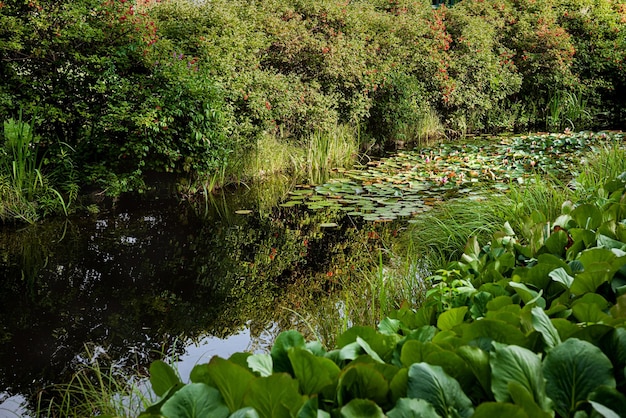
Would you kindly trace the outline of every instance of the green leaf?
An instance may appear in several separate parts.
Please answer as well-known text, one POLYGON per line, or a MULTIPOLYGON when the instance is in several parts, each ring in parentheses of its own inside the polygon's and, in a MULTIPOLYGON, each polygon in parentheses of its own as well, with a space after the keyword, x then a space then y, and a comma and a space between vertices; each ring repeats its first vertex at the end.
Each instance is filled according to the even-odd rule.
POLYGON ((326 386, 333 384, 340 372, 339 367, 333 362, 327 358, 317 357, 308 351, 300 348, 292 348, 289 352, 289 358, 293 367, 294 373, 303 394, 310 395, 317 394, 326 386))
POLYGON ((552 348, 561 343, 561 340, 557 330, 551 322, 549 317, 546 314, 544 310, 536 306, 531 309, 533 327, 536 331, 540 332, 547 347, 552 348))
POLYGON ((508 385, 508 389, 515 405, 522 407, 528 416, 534 418, 552 418, 554 414, 553 411, 547 412, 542 409, 535 401, 532 394, 527 389, 517 382, 512 381, 508 385))
POLYGON ((596 230, 601 224, 602 222, 602 212, 595 205, 589 204, 582 204, 577 207, 573 210, 571 214, 572 218, 576 221, 580 228, 596 230))
POLYGON ((589 401, 589 402, 594 410, 604 418, 621 418, 619 414, 607 407, 599 403, 593 401, 589 401))
POLYGON ((248 370, 228 360, 223 359, 215 355, 209 362, 207 372, 211 379, 212 383, 220 392, 224 400, 230 411, 236 411, 244 406, 243 399, 249 385, 256 377, 248 370))
POLYGON ((298 382, 285 373, 278 373, 267 377, 258 378, 252 381, 244 398, 244 404, 251 406, 256 410, 261 418, 290 418, 295 415, 305 402, 305 398, 299 393, 298 382))
POLYGON ((228 418, 259 418, 257 411, 250 407, 246 407, 241 409, 240 409, 232 413, 228 418))
POLYGON ((248 367, 253 371, 257 373, 262 377, 267 377, 273 373, 273 363, 272 358, 270 354, 263 353, 259 353, 250 356, 246 359, 248 367))
POLYGON ((423 399, 433 405, 438 414, 442 416, 457 415, 463 418, 469 418, 473 413, 472 403, 462 390, 458 382, 446 374, 440 366, 432 366, 426 363, 418 363, 413 365, 409 368, 408 377, 408 385, 407 394, 409 398, 423 399))
POLYGON ((593 248, 581 252, 579 256, 579 260, 583 266, 584 271, 576 275, 573 283, 570 289, 573 294, 580 295, 589 292, 595 292, 598 287, 612 278, 615 273, 626 261, 626 257, 617 257, 611 250, 604 248, 593 248))
POLYGON ((298 332, 294 330, 288 330, 280 333, 278 337, 277 337, 271 350, 271 355, 273 362, 274 372, 278 373, 282 372, 286 372, 293 375, 293 370, 288 357, 288 350, 293 347, 306 348, 306 344, 303 336, 298 332))
POLYGON ((166 363, 158 359, 151 364, 149 370, 152 389, 157 396, 162 396, 173 386, 181 382, 181 381, 173 368, 166 363))
POLYGON ((545 384, 541 367, 541 360, 539 356, 530 350, 518 346, 510 345, 508 346, 494 342, 493 344, 494 350, 491 354, 490 365, 492 373, 491 378, 491 383, 492 391, 496 400, 500 402, 509 402, 513 400, 509 388, 509 382, 515 382, 519 384, 524 388, 532 395, 532 399, 545 411, 551 410, 549 400, 546 395, 545 384))
POLYGON ((397 402, 394 408, 387 413, 387 418, 441 418, 432 405, 423 399, 401 398, 397 402))
POLYGON ((453 308, 448 310, 442 313, 439 317, 437 321, 437 327, 443 331, 451 329, 460 324, 464 322, 464 317, 468 310, 468 306, 461 306, 463 307, 453 308))
POLYGON ((549 277, 555 281, 562 284, 569 289, 574 281, 574 277, 570 276, 565 270, 565 269, 561 267, 554 270, 549 273, 549 277))
POLYGON ((387 401, 387 395, 389 391, 389 383, 385 378, 382 373, 375 369, 372 364, 362 363, 358 363, 355 365, 350 365, 341 372, 337 388, 337 398, 340 405, 344 405, 353 399, 370 399, 380 405, 387 401))
POLYGON ((425 343, 417 340, 408 340, 402 347, 400 359, 402 364, 407 367, 411 366, 412 364, 426 361, 427 356, 431 353, 443 351, 443 349, 434 343, 428 342, 425 343))
POLYGON ((534 417, 529 417, 522 407, 513 404, 498 402, 499 403, 491 402, 484 402, 478 406, 472 418, 494 418, 498 417, 515 418, 536 418, 534 417))
POLYGON ((380 363, 384 363, 384 362, 379 356, 370 346, 367 342, 360 337, 357 337, 356 342, 365 352, 366 353, 376 361, 380 363))
POLYGON ((466 345, 457 348, 457 355, 463 359, 472 372, 486 394, 491 394, 491 372, 489 362, 489 356, 487 352, 477 347, 466 345))
POLYGON ((616 389, 605 386, 600 386, 597 390, 590 394, 589 400, 603 405, 616 413, 621 417, 626 417, 626 396, 616 389))
POLYGON ((545 242, 545 248, 552 254, 561 256, 565 255, 565 247, 568 242, 568 237, 567 233, 563 230, 559 230, 551 235, 545 242))
POLYGON ((547 355, 543 367, 543 374, 547 380, 546 391, 549 397, 554 401, 556 411, 562 416, 568 416, 577 410, 579 402, 588 400, 590 394, 602 385, 614 388, 616 384, 612 371, 612 365, 609 359, 603 354, 601 350, 592 344, 575 338, 570 338, 550 351, 547 355))
MULTIPOLYGON (((381 359, 386 359, 390 356, 398 341, 401 341, 401 336, 397 334, 381 334, 371 327, 359 326, 355 326, 343 333, 337 340, 337 345, 340 349, 349 344, 356 342, 358 343, 358 338, 366 342, 368 347, 375 351, 381 359)), ((359 344, 359 346, 365 350, 364 345, 359 344)))
POLYGON ((527 339, 520 329, 507 323, 501 321, 488 319, 482 319, 482 320, 462 325, 462 334, 464 343, 469 343, 473 341, 488 339, 499 342, 509 344, 513 344, 522 346, 526 344, 527 339))
POLYGON ((370 400, 362 399, 354 399, 340 409, 341 417, 350 418, 386 418, 381 408, 375 403, 370 400))
POLYGON ((544 308, 546 307, 546 301, 542 298, 543 290, 541 290, 538 292, 532 290, 522 283, 519 283, 511 281, 509 284, 520 297, 525 305, 531 305, 535 302, 539 307, 544 308))
POLYGON ((229 416, 230 412, 228 408, 224 403, 218 390, 203 383, 192 383, 186 385, 172 396, 161 408, 161 412, 164 416, 180 418, 202 418, 206 417, 225 418, 229 416))

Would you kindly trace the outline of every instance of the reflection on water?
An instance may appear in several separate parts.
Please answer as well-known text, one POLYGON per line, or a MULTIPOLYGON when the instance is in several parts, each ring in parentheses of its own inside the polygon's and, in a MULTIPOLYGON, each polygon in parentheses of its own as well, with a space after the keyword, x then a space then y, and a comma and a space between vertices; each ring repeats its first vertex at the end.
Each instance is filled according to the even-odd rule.
MULTIPOLYGON (((280 329, 294 326, 292 311, 300 309, 300 300, 320 300, 337 286, 338 277, 348 275, 369 259, 367 232, 359 230, 350 218, 336 216, 326 212, 307 213, 304 209, 288 208, 269 209, 253 188, 244 193, 203 202, 196 207, 168 199, 121 199, 109 209, 98 214, 75 217, 68 221, 53 221, 16 230, 8 228, 0 231, 0 368, 0 402, 13 395, 34 399, 38 393, 46 400, 52 384, 66 381, 97 350, 102 350, 100 358, 120 367, 142 373, 152 360, 166 356, 181 359, 181 376, 186 377, 194 364, 216 354, 226 356, 236 351, 264 349, 280 329), (328 230, 319 227, 331 217, 340 227, 328 230), (251 214, 237 215, 239 209, 253 210, 251 214)), ((0 404, 0 417, 7 408, 9 416, 24 412, 5 404, 0 404)))

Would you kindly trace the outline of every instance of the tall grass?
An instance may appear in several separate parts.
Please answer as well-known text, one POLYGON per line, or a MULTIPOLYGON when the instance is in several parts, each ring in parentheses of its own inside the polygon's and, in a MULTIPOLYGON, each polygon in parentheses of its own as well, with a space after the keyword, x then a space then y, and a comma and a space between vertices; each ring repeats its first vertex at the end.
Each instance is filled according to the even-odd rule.
POLYGON ((86 352, 90 364, 84 364, 80 370, 76 372, 69 383, 55 386, 50 390, 52 396, 45 399, 40 395, 35 416, 51 418, 79 418, 96 416, 127 417, 136 417, 156 400, 146 384, 145 378, 139 374, 130 376, 114 365, 102 366, 107 361, 102 361, 96 352, 86 352))
POLYGON ((577 170, 577 174, 575 178, 572 182, 577 198, 581 200, 587 199, 595 193, 609 179, 615 178, 622 173, 626 172, 626 143, 615 144, 598 148, 595 152, 591 153, 582 160, 577 170))
MULTIPOLYGON (((28 223, 32 223, 39 219, 40 214, 63 212, 67 217, 70 204, 75 200, 77 192, 77 186, 72 182, 72 178, 64 179, 69 195, 67 201, 59 191, 51 187, 49 179, 42 172, 43 157, 38 154, 38 142, 34 134, 34 123, 23 121, 21 111, 18 119, 9 119, 4 122, 4 143, 0 151, 0 219, 17 219, 28 223)), ((66 156, 61 159, 66 161, 70 159, 66 156)))
POLYGON ((564 91, 558 91, 553 94, 548 103, 547 110, 546 124, 548 130, 560 130, 564 128, 569 128, 573 130, 586 128, 592 120, 592 116, 588 109, 588 104, 582 92, 564 91))
POLYGON ((350 168, 358 155, 359 140, 358 131, 354 128, 344 125, 340 125, 328 132, 317 131, 311 134, 307 142, 307 146, 306 169, 308 181, 312 184, 318 184, 322 183, 328 179, 330 171, 337 168, 350 168))

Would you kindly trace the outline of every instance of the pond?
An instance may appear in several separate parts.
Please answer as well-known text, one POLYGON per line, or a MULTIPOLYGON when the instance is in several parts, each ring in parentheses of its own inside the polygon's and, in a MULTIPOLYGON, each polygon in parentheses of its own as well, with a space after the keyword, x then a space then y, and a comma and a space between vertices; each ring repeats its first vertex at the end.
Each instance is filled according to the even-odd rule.
MULTIPOLYGON (((192 362, 218 354, 225 357, 236 351, 263 350, 282 328, 298 327, 298 314, 303 315, 307 305, 331 302, 327 296, 337 287, 338 277, 351 275, 370 261, 375 242, 367 237, 372 227, 330 211, 311 212, 304 208, 282 208, 262 201, 269 193, 243 187, 194 205, 167 197, 123 197, 98 213, 51 221, 18 229, 6 228, 0 232, 0 275, 3 279, 0 294, 0 387, 4 388, 0 402, 16 394, 31 400, 38 394, 46 398, 49 385, 65 381, 83 364, 97 353, 102 361, 133 370, 146 367, 156 358, 180 356, 191 350, 196 354, 192 362), (328 228, 329 220, 337 225, 328 228), (351 266, 340 271, 338 266, 351 266)), ((14 397, 12 406, 0 405, 0 417, 3 408, 16 410, 14 397)))
POLYGON ((324 311, 330 320, 341 317, 341 302, 334 297, 344 282, 361 279, 378 261, 380 238, 392 235, 437 201, 454 198, 480 198, 486 192, 504 192, 512 182, 518 184, 537 174, 571 175, 572 165, 596 145, 623 144, 623 135, 581 134, 470 140, 405 152, 341 173, 328 183, 315 187, 296 187, 285 179, 266 183, 261 187, 240 187, 199 202, 182 202, 167 193, 148 196, 125 196, 101 205, 100 212, 18 228, 0 230, 0 317, 0 389, 0 416, 18 416, 29 413, 19 402, 50 398, 52 384, 67 381, 73 373, 96 357, 101 362, 144 375, 152 359, 181 357, 180 374, 185 379, 192 365, 216 355, 227 357, 235 351, 264 351, 282 329, 296 328, 308 336, 324 339, 324 335, 313 335, 306 318, 324 311))

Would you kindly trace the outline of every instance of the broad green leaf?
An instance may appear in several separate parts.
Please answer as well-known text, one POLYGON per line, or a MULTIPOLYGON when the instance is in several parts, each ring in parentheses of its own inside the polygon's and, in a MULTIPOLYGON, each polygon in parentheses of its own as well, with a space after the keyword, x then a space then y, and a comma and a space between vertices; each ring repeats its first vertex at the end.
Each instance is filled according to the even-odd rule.
MULTIPOLYGON (((319 409, 319 399, 316 395, 315 397, 309 398, 302 406, 298 412, 296 418, 317 418, 321 416, 319 412, 324 412, 319 409)), ((331 416, 328 414, 328 418, 331 416)))
POLYGON ((513 301, 511 297, 509 296, 498 296, 491 300, 487 303, 487 307, 488 311, 496 311, 506 306, 512 305, 513 301))
POLYGON ((415 363, 424 362, 430 353, 443 351, 443 349, 434 343, 428 342, 425 343, 417 340, 409 340, 402 347, 401 356, 400 358, 403 365, 408 367, 415 363))
POLYGON ((361 355, 365 353, 362 347, 357 341, 346 345, 341 348, 338 352, 338 356, 340 360, 353 360, 357 358, 361 355))
POLYGON ((375 403, 370 400, 364 399, 354 399, 340 409, 341 417, 350 418, 386 418, 381 408, 375 403))
POLYGON ((378 328, 378 332, 385 334, 398 334, 402 326, 401 321, 397 319, 393 319, 386 317, 379 323, 378 328))
POLYGON ((556 328, 553 325, 543 309, 536 306, 532 308, 532 321, 533 327, 536 331, 540 332, 547 347, 552 348, 561 343, 561 339, 556 328))
POLYGON ((607 407, 600 403, 592 401, 589 401, 589 402, 594 410, 604 418, 621 418, 620 415, 616 412, 607 407))
POLYGON ((480 348, 467 345, 465 345, 457 349, 457 354, 461 357, 472 372, 486 394, 491 394, 491 372, 489 364, 489 354, 480 348))
POLYGON ((499 417, 514 418, 536 418, 534 417, 529 417, 521 406, 508 403, 498 402, 484 402, 477 407, 472 418, 495 418, 499 417))
POLYGON ((441 418, 432 405, 423 399, 401 398, 397 402, 394 408, 387 413, 387 418, 441 418))
POLYGON ((236 411, 244 406, 243 402, 244 396, 250 384, 256 377, 248 370, 234 363, 216 356, 214 356, 209 363, 207 371, 211 379, 212 383, 220 392, 224 400, 230 411, 236 411))
POLYGON ((306 344, 303 336, 298 332, 294 330, 281 332, 278 337, 277 337, 271 350, 271 355, 273 362, 274 372, 278 373, 281 372, 286 372, 293 375, 293 370, 288 357, 288 350, 293 347, 306 348, 306 344))
POLYGON ((560 338, 561 336, 561 341, 565 340, 580 330, 579 326, 568 320, 563 318, 556 318, 551 321, 552 323, 559 333, 560 338))
POLYGON ((493 295, 487 292, 480 291, 472 296, 472 305, 470 311, 471 315, 473 319, 478 319, 483 317, 486 315, 488 302, 493 299, 493 295))
POLYGON ((340 405, 344 405, 353 399, 370 399, 380 405, 387 401, 387 395, 389 391, 389 383, 385 378, 382 373, 376 370, 372 365, 363 363, 349 366, 342 371, 340 375, 337 390, 337 398, 340 405))
POLYGON ((462 336, 465 343, 486 338, 495 341, 503 343, 524 346, 527 341, 526 336, 522 333, 520 329, 509 324, 499 321, 487 319, 479 320, 471 323, 462 325, 462 336))
POLYGON ((519 283, 511 281, 509 284, 520 297, 525 305, 531 305, 535 303, 542 308, 546 308, 546 301, 542 298, 543 290, 541 290, 538 292, 531 289, 522 283, 519 283))
POLYGON ((547 355, 543 365, 543 374, 547 380, 546 387, 546 393, 554 402, 556 411, 562 416, 568 416, 577 410, 579 402, 588 400, 590 394, 602 385, 614 388, 616 383, 612 371, 612 365, 609 359, 603 354, 601 350, 592 344, 575 338, 570 338, 550 351, 547 355))
POLYGON ((181 381, 174 369, 166 363, 160 360, 155 360, 150 366, 149 370, 152 389, 157 396, 162 396, 173 386, 181 382, 181 381))
POLYGON ((384 362, 379 356, 370 346, 367 342, 360 337, 357 337, 356 342, 365 352, 367 354, 371 357, 376 361, 380 363, 384 363, 384 362))
POLYGON ((565 247, 568 242, 568 237, 567 233, 563 230, 559 230, 551 234, 549 238, 545 242, 545 247, 549 252, 551 254, 558 255, 560 256, 565 255, 565 247))
POLYGON ((529 417, 536 418, 553 418, 554 413, 551 409, 548 413, 542 409, 533 398, 533 395, 523 386, 517 382, 511 381, 508 385, 508 389, 514 404, 521 407, 529 417))
POLYGON ((202 418, 206 417, 225 418, 229 416, 230 412, 228 408, 224 403, 219 391, 202 383, 192 383, 186 385, 178 391, 162 406, 161 411, 164 416, 180 418, 202 418))
POLYGON ((613 330, 605 335, 600 342, 600 346, 603 352, 608 356, 612 363, 615 370, 622 370, 626 365, 626 329, 621 327, 613 329, 613 330))
POLYGON ((252 381, 244 398, 245 404, 254 408, 261 418, 290 418, 295 415, 305 402, 305 398, 299 393, 298 382, 285 373, 279 373, 266 377, 257 378, 252 381))
POLYGON ((613 239, 604 235, 600 234, 597 238, 597 242, 598 246, 599 246, 610 249, 617 249, 626 250, 626 243, 613 239))
POLYGON ((617 389, 605 386, 600 386, 597 390, 590 394, 589 400, 603 405, 616 413, 621 417, 626 417, 626 396, 617 390, 617 389))
POLYGON ((570 276, 565 270, 565 269, 561 267, 554 270, 549 273, 549 277, 555 281, 562 284, 569 289, 574 281, 574 277, 570 276))
POLYGON ((403 367, 396 373, 390 383, 390 389, 392 402, 396 401, 401 398, 406 396, 408 383, 408 368, 403 367))
POLYGON ((336 379, 340 372, 339 367, 333 362, 327 358, 317 357, 305 349, 293 348, 289 351, 289 358, 293 367, 295 377, 298 381, 302 393, 308 395, 318 394, 324 387, 332 384, 336 379))
POLYGON ((247 364, 249 368, 253 371, 257 373, 262 377, 267 377, 273 373, 273 362, 272 358, 270 354, 263 353, 259 353, 247 357, 247 364))
POLYGON ((614 322, 613 318, 609 315, 603 312, 597 304, 585 303, 578 303, 572 306, 572 312, 575 318, 580 322, 589 324, 596 323, 601 323, 610 324, 614 322))
POLYGON ((439 317, 437 321, 437 327, 443 331, 450 330, 456 326, 464 322, 464 317, 467 312, 468 308, 467 306, 461 306, 463 307, 453 308, 448 310, 442 313, 439 317))
POLYGON ((545 383, 541 367, 541 360, 539 356, 530 350, 518 346, 510 345, 508 346, 494 342, 493 344, 494 350, 491 354, 490 362, 491 372, 491 386, 495 399, 500 402, 509 402, 513 400, 508 386, 510 382, 515 382, 519 384, 524 388, 532 395, 532 399, 545 411, 550 411, 550 404, 547 398, 545 388, 545 383))
POLYGON ((595 205, 589 204, 582 204, 577 207, 573 210, 571 214, 572 218, 576 221, 580 228, 595 230, 601 225, 602 221, 602 212, 595 205))
POLYGON ((474 412, 471 400, 465 394, 457 381, 446 374, 440 366, 432 366, 426 363, 418 363, 413 365, 409 368, 408 377, 408 383, 407 396, 411 398, 423 399, 433 405, 438 414, 442 416, 457 415, 463 418, 469 418, 474 412))
POLYGON ((427 355, 425 359, 425 363, 442 367, 445 373, 457 380, 466 393, 475 385, 476 381, 474 375, 463 359, 453 351, 449 350, 443 350, 445 351, 433 352, 427 355))
MULTIPOLYGON (((362 326, 355 326, 343 333, 337 340, 337 347, 342 348, 349 344, 356 342, 358 338, 366 342, 369 347, 378 354, 381 359, 385 359, 389 358, 398 341, 400 341, 402 337, 397 334, 382 334, 376 331, 374 328, 362 326)), ((359 346, 363 348, 363 344, 359 346)))
POLYGON ((240 409, 232 413, 228 418, 259 418, 257 411, 250 407, 246 407, 241 409, 240 409))
POLYGON ((467 262, 471 262, 479 259, 481 250, 476 236, 471 236, 468 240, 465 247, 463 256, 463 260, 467 262))
POLYGON ((584 271, 576 275, 573 283, 570 289, 574 294, 579 295, 589 292, 595 292, 598 287, 612 278, 615 273, 623 264, 621 260, 611 250, 604 248, 593 248, 581 252, 578 259, 583 266, 584 271))

